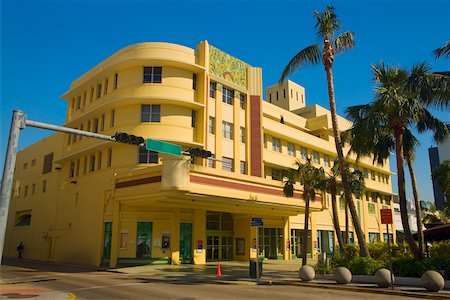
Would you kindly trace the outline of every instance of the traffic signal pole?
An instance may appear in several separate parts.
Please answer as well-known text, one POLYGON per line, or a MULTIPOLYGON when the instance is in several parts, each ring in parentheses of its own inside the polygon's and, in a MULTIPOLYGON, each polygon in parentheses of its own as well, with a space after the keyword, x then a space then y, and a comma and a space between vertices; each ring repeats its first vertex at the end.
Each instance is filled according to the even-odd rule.
POLYGON ((5 160, 0 193, 0 266, 2 261, 4 246, 6 228, 12 189, 13 179, 17 153, 20 131, 26 127, 26 126, 55 131, 100 139, 110 141, 116 141, 115 137, 64 127, 45 123, 29 120, 27 120, 26 116, 21 110, 14 110, 13 113, 5 160))
POLYGON ((3 253, 5 236, 10 200, 11 196, 14 172, 20 131, 25 127, 25 116, 22 111, 14 110, 13 113, 10 131, 7 148, 0 193, 0 266, 2 261, 3 253))

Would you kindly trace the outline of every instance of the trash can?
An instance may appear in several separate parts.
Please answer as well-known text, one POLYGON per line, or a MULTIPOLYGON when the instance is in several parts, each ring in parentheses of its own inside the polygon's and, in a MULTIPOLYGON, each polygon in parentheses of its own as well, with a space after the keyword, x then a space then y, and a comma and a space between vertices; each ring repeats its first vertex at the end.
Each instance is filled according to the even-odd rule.
MULTIPOLYGON (((250 259, 249 264, 249 274, 250 278, 257 278, 257 273, 256 266, 257 260, 255 257, 254 259, 250 259)), ((261 277, 263 268, 263 260, 261 257, 259 260, 259 278, 261 277)))

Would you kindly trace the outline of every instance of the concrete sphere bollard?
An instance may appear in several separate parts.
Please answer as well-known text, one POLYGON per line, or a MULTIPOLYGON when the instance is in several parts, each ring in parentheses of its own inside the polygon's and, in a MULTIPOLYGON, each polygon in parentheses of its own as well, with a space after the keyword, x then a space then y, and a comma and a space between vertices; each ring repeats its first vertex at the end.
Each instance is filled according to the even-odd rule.
POLYGON ((311 266, 305 265, 301 267, 299 271, 299 276, 302 281, 309 281, 313 280, 315 276, 315 272, 313 268, 311 266))
POLYGON ((439 273, 435 271, 431 270, 429 270, 424 273, 421 277, 421 283, 424 288, 431 292, 437 292, 443 289, 445 282, 443 276, 439 273))
MULTIPOLYGON (((374 278, 375 282, 377 283, 379 287, 385 288, 390 287, 394 283, 391 283, 390 270, 382 268, 383 269, 380 269, 375 273, 374 278)), ((395 283, 395 278, 393 275, 393 279, 395 283)))
POLYGON ((350 271, 350 270, 345 267, 340 267, 336 269, 334 273, 334 280, 339 284, 346 284, 350 283, 352 279, 352 275, 350 271))

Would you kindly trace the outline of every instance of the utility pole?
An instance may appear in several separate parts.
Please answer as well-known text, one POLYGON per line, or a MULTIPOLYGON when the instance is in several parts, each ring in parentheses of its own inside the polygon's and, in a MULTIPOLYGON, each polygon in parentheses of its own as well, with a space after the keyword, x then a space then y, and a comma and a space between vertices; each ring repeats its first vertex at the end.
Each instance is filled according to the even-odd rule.
POLYGON ((18 110, 14 110, 13 113, 5 160, 0 195, 0 266, 3 255, 4 244, 7 221, 13 181, 19 137, 20 132, 25 126, 25 116, 23 112, 18 110))

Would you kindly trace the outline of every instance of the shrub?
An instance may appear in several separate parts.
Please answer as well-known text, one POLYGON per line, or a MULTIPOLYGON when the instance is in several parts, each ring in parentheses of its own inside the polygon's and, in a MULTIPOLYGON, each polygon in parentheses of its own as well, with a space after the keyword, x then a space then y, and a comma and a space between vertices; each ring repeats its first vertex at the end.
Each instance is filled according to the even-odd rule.
POLYGON ((425 260, 421 261, 417 261, 416 259, 412 258, 394 258, 392 261, 393 267, 393 271, 396 276, 415 277, 421 277, 424 272, 428 270, 424 263, 425 260))
POLYGON ((450 242, 434 242, 429 248, 430 256, 433 257, 449 257, 450 259, 450 242))
POLYGON ((349 262, 348 267, 354 276, 355 275, 372 275, 379 269, 383 267, 383 263, 379 261, 372 258, 358 257, 355 258, 349 262))

